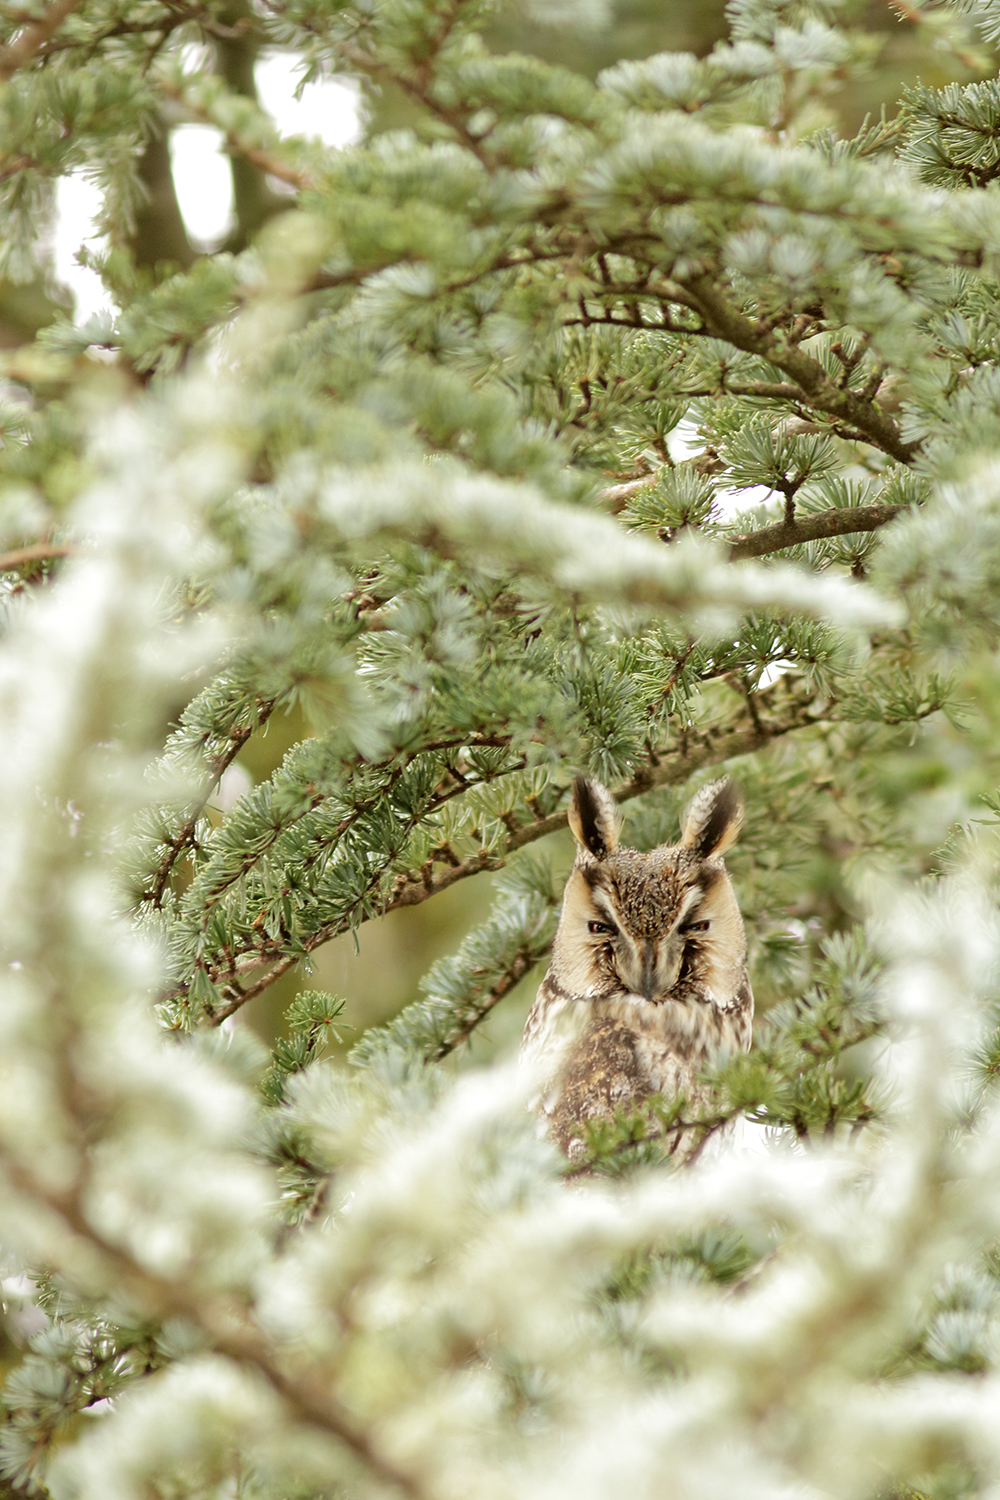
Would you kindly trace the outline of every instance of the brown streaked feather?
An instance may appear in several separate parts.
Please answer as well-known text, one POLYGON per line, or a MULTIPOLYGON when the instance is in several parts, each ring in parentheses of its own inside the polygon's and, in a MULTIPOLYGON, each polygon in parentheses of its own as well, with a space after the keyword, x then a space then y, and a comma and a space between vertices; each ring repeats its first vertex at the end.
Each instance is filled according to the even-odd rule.
POLYGON ((611 1119, 618 1112, 641 1102, 652 1091, 643 1079, 637 1053, 635 1034, 624 1024, 607 1017, 591 1026, 569 1054, 562 1077, 562 1090, 551 1116, 552 1131, 559 1145, 571 1158, 582 1153, 581 1127, 586 1120, 611 1119))

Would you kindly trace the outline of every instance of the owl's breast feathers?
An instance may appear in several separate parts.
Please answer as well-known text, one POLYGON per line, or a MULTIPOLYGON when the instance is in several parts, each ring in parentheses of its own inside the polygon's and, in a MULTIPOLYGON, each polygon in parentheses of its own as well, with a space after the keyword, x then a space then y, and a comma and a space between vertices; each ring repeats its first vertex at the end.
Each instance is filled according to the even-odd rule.
POLYGON ((657 1093, 672 1098, 682 1094, 695 1112, 706 1094, 698 1075, 722 1053, 748 1050, 751 1040, 753 1000, 746 974, 731 1001, 723 1006, 700 986, 684 984, 664 1000, 654 1003, 618 990, 605 995, 573 996, 564 991, 550 973, 542 983, 526 1027, 522 1055, 526 1063, 542 1073, 534 1106, 547 1116, 554 1139, 572 1160, 584 1155, 584 1126, 588 1120, 609 1120, 657 1093))

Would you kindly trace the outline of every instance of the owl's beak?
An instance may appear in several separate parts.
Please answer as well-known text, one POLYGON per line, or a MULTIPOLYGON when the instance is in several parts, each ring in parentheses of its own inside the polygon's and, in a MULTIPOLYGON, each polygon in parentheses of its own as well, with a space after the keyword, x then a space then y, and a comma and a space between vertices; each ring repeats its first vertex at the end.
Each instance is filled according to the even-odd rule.
POLYGON ((650 1003, 658 1003, 670 992, 677 980, 683 956, 683 946, 671 940, 665 943, 652 941, 635 944, 627 955, 619 955, 619 973, 625 988, 650 1003))
POLYGON ((653 1002, 659 993, 659 987, 657 973, 657 951, 654 944, 646 944, 643 948, 640 993, 648 1002, 653 1002))

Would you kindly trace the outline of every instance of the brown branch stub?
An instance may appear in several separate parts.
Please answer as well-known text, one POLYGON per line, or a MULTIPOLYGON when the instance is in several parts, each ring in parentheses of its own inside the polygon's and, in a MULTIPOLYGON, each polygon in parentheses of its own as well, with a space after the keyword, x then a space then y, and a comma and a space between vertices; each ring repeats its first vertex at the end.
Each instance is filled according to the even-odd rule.
POLYGON ((887 504, 833 509, 813 514, 802 515, 729 539, 729 560, 734 562, 757 558, 811 541, 877 530, 909 507, 902 505, 887 504))
POLYGON ((638 478, 607 487, 601 490, 600 497, 607 505, 612 514, 619 514, 626 506, 633 496, 654 485, 659 478, 660 470, 656 470, 651 473, 638 478))
POLYGON ((48 542, 39 542, 5 552, 0 554, 0 572, 12 570, 27 563, 52 559, 75 555, 79 552, 79 548, 69 543, 63 544, 48 542))
POLYGON ((81 5, 82 0, 54 0, 41 18, 26 25, 0 53, 0 82, 5 82, 34 58, 55 33, 66 18, 81 5))

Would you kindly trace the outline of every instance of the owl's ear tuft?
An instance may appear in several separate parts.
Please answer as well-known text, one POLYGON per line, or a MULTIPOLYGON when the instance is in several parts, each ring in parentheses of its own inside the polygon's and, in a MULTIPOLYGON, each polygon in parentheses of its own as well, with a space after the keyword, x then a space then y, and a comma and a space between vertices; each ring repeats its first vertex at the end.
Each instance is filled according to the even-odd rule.
POLYGON ((610 792, 599 782, 579 776, 574 781, 568 817, 570 826, 581 848, 597 859, 603 859, 618 848, 621 818, 617 806, 610 792))
POLYGON ((722 855, 735 841, 743 821, 744 811, 742 801, 734 783, 727 778, 710 783, 697 792, 688 807, 682 820, 681 846, 691 848, 700 860, 722 855))

